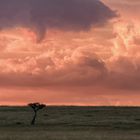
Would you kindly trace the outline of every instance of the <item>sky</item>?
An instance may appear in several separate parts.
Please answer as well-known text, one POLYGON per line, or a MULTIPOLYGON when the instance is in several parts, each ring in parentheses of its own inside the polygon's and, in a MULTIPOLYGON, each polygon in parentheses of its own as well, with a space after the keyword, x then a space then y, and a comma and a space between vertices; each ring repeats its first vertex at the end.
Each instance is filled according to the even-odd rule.
POLYGON ((31 102, 38 102, 45 103, 49 105, 89 105, 98 106, 140 106, 140 32, 139 28, 140 22, 139 16, 140 8, 140 0, 25 0, 0 0, 0 105, 25 105, 31 102))

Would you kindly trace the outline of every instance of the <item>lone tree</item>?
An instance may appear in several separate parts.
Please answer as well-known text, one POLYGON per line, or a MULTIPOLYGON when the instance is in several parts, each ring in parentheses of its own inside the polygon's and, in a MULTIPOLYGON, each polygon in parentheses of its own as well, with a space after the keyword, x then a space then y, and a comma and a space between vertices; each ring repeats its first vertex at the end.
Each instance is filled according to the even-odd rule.
POLYGON ((45 104, 35 103, 31 103, 27 105, 29 106, 33 109, 34 113, 33 118, 31 122, 31 125, 35 125, 36 118, 37 116, 37 112, 47 106, 45 104))

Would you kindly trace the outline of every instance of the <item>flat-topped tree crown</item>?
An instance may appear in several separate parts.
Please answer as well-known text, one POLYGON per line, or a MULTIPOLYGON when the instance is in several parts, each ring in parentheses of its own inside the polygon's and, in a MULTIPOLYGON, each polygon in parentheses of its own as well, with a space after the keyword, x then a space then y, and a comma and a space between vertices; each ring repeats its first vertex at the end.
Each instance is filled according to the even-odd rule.
POLYGON ((47 106, 45 104, 35 103, 29 103, 31 104, 27 104, 35 111, 37 111, 44 108, 45 107, 47 106))
POLYGON ((35 123, 36 118, 37 114, 37 111, 42 109, 47 106, 45 104, 35 103, 31 103, 27 105, 29 106, 33 109, 34 113, 33 120, 32 118, 31 124, 34 125, 35 123))

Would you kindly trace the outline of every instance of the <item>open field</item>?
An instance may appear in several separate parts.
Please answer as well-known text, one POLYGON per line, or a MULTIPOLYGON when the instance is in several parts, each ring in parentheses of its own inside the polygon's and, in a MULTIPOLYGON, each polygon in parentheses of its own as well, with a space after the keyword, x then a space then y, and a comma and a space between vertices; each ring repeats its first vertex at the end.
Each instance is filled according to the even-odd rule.
POLYGON ((51 106, 41 110, 38 114, 37 122, 35 126, 31 126, 30 123, 33 114, 31 109, 28 107, 0 107, 0 140, 140 140, 140 108, 132 107, 51 107, 51 106))

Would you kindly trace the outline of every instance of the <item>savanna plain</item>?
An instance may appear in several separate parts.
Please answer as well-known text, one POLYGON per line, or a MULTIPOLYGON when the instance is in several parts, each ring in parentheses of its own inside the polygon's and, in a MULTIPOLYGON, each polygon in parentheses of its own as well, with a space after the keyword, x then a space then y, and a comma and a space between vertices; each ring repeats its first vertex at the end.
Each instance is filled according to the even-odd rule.
POLYGON ((30 125, 32 119, 33 113, 31 107, 0 107, 0 140, 140 140, 140 107, 90 107, 58 106, 48 106, 38 112, 36 123, 34 126, 30 125))

